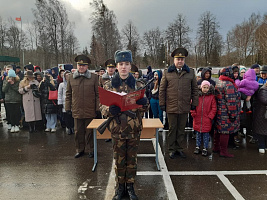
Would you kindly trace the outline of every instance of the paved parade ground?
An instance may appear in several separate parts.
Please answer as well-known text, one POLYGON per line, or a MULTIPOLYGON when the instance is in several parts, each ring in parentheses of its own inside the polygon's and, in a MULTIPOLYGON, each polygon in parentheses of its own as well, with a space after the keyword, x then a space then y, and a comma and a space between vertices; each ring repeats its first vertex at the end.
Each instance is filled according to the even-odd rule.
MULTIPOLYGON (((111 142, 107 143, 103 140, 98 140, 98 164, 96 170, 92 173, 93 160, 86 155, 75 160, 74 135, 69 135, 59 127, 56 133, 46 133, 42 131, 30 134, 25 128, 19 133, 9 133, 6 123, 0 129, 0 200, 15 199, 21 200, 40 199, 55 200, 60 199, 76 200, 80 199, 99 200, 108 200, 113 198, 115 185, 111 142)), ((217 154, 212 154, 207 157, 193 154, 195 143, 191 131, 186 131, 186 137, 184 143, 186 159, 178 157, 172 160, 168 156, 166 138, 167 131, 163 131, 160 135, 159 162, 161 170, 158 172, 155 160, 155 139, 141 140, 138 156, 138 172, 135 186, 137 194, 140 200, 144 200, 209 199, 223 199, 228 200, 239 199, 267 199, 267 154, 259 155, 257 145, 248 143, 249 139, 243 138, 238 150, 229 149, 230 153, 234 154, 236 158, 222 158, 217 154)))

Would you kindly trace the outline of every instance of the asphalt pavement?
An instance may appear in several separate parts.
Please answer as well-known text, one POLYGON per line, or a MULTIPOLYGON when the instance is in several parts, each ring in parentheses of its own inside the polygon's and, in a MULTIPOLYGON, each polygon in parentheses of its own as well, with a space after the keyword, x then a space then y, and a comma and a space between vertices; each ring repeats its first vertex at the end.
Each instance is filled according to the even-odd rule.
MULTIPOLYGON (((74 135, 68 135, 65 130, 61 128, 59 124, 56 133, 47 133, 41 130, 30 134, 26 128, 22 128, 19 133, 9 133, 5 121, 0 129, 0 200, 6 200, 10 199, 27 200, 37 199, 46 200, 77 200, 81 199, 98 200, 105 200, 112 199, 115 184, 111 142, 107 143, 103 140, 98 140, 98 164, 96 170, 92 173, 93 159, 86 155, 75 160, 74 135)), ((223 199, 227 200, 236 199, 245 199, 258 200, 267 199, 267 155, 258 153, 257 145, 248 143, 249 138, 242 138, 238 149, 229 149, 230 153, 234 154, 236 158, 222 158, 217 154, 210 153, 208 157, 193 154, 195 146, 195 141, 192 137, 192 131, 186 131, 186 136, 183 144, 187 159, 181 158, 169 159, 166 138, 169 131, 163 131, 160 135, 159 141, 160 145, 159 162, 161 170, 157 170, 155 159, 155 139, 141 141, 138 153, 138 171, 135 186, 137 194, 140 200, 169 200, 183 199, 188 200, 203 199, 223 199)))

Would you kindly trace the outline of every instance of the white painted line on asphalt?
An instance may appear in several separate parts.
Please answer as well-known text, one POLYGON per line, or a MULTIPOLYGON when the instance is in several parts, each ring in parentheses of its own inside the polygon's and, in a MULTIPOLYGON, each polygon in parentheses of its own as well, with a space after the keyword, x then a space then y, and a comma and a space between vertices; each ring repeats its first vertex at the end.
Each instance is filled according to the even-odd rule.
POLYGON ((231 183, 228 178, 227 178, 222 174, 217 174, 218 177, 225 186, 229 191, 235 199, 240 200, 245 200, 241 195, 231 183))
POLYGON ((137 154, 137 157, 155 157, 157 155, 155 154, 137 154))
POLYGON ((245 171, 169 171, 169 174, 172 175, 216 175, 220 174, 227 175, 246 175, 267 174, 267 170, 249 170, 245 171))
MULTIPOLYGON (((169 174, 168 173, 167 165, 166 165, 163 154, 162 153, 160 145, 158 145, 158 157, 159 163, 161 170, 165 187, 167 192, 168 199, 171 200, 178 200, 173 184, 169 174)), ((156 152, 156 139, 154 138, 153 137, 152 142, 155 150, 156 152)))
MULTIPOLYGON (((252 170, 250 171, 170 171, 166 173, 170 175, 170 176, 174 176, 176 175, 180 176, 193 175, 199 175, 203 176, 210 175, 215 175, 217 176, 218 174, 229 175, 258 175, 262 174, 263 175, 267 175, 267 170, 252 170)), ((162 175, 163 173, 164 172, 154 171, 140 171, 136 173, 138 174, 136 175, 162 175)))
POLYGON ((114 170, 115 164, 115 160, 113 159, 112 167, 109 178, 107 187, 106 189, 105 200, 111 200, 113 197, 115 193, 115 187, 116 183, 115 178, 115 168, 114 170))
POLYGON ((152 139, 140 139, 140 141, 152 141, 152 139))

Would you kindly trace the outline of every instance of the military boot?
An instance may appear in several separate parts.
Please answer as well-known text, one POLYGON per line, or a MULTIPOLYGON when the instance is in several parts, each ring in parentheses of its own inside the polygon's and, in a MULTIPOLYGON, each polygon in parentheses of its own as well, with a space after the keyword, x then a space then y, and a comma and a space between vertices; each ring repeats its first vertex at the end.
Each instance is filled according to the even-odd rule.
POLYGON ((112 200, 121 200, 122 198, 125 194, 125 184, 119 184, 119 186, 118 186, 114 196, 112 200))
POLYGON ((130 200, 138 200, 137 194, 136 196, 134 189, 133 184, 134 183, 126 183, 127 191, 130 198, 130 200))

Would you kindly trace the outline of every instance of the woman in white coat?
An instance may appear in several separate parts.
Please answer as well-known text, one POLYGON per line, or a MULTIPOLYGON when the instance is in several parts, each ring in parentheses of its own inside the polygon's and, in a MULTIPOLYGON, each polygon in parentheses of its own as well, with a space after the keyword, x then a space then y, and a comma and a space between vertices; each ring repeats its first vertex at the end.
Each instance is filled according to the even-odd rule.
POLYGON ((71 75, 71 72, 67 70, 64 73, 63 78, 63 82, 59 84, 58 93, 58 101, 59 109, 62 109, 63 116, 63 120, 65 121, 67 129, 67 132, 69 135, 74 133, 74 120, 71 113, 67 113, 65 110, 65 99, 66 95, 67 81, 68 76, 71 75))
POLYGON ((40 103, 40 96, 41 96, 38 91, 38 87, 39 83, 35 78, 32 71, 31 70, 26 72, 24 79, 20 82, 19 87, 19 93, 22 94, 23 102, 23 106, 25 114, 25 121, 28 122, 29 128, 29 132, 33 132, 36 131, 35 125, 36 121, 42 120, 41 108, 40 103))

